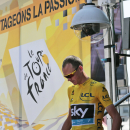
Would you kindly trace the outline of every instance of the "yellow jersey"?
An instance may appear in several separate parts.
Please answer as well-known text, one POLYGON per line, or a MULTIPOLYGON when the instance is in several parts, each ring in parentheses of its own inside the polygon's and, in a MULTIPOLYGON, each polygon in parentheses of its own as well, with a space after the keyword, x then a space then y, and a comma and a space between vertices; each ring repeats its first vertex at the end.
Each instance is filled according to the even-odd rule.
POLYGON ((103 130, 102 123, 104 112, 105 107, 106 107, 112 104, 112 102, 105 87, 102 83, 96 81, 89 78, 86 82, 82 83, 84 84, 73 85, 68 88, 69 106, 71 110, 71 116, 72 126, 72 130, 103 130))

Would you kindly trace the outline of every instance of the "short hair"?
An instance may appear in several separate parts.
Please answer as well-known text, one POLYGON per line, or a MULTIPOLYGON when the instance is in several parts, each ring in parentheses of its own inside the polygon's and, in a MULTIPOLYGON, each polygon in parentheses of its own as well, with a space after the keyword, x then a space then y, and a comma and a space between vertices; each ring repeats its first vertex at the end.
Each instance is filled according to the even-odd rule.
POLYGON ((73 55, 69 55, 71 56, 67 56, 64 60, 62 66, 63 69, 66 65, 66 64, 71 63, 74 68, 76 68, 80 65, 83 66, 83 64, 80 58, 73 55))

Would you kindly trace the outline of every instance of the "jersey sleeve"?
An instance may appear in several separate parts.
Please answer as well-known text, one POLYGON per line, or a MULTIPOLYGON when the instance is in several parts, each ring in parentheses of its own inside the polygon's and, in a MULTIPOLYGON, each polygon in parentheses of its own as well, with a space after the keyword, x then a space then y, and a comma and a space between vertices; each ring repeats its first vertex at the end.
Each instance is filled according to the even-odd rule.
POLYGON ((105 108, 110 105, 113 104, 110 98, 107 90, 103 84, 99 83, 97 87, 96 88, 97 93, 97 97, 102 104, 105 108))
POLYGON ((72 86, 71 85, 68 89, 68 93, 69 103, 69 109, 70 107, 70 102, 72 90, 72 86))

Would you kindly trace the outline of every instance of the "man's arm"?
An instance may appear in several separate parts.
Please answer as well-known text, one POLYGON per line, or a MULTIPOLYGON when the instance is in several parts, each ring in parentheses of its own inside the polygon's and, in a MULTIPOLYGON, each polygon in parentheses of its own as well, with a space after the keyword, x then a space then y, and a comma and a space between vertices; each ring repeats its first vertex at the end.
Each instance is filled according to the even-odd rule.
POLYGON ((67 118, 62 127, 62 130, 70 130, 72 125, 71 122, 71 109, 69 107, 69 114, 67 118))
POLYGON ((113 121, 112 126, 112 130, 120 130, 120 128, 122 120, 114 105, 112 104, 108 106, 107 105, 106 109, 110 116, 112 117, 113 121))

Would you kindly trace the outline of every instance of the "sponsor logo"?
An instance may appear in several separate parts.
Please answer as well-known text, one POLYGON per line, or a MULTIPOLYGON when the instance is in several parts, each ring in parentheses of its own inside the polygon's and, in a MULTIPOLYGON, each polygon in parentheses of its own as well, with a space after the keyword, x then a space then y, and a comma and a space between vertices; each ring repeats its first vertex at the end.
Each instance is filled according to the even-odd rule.
POLYGON ((93 94, 91 93, 83 93, 85 94, 81 93, 81 97, 95 97, 91 95, 93 94))
POLYGON ((101 130, 102 126, 102 120, 101 119, 97 119, 97 128, 98 126, 97 130, 101 130))
POLYGON ((45 42, 43 38, 39 40, 35 41, 16 47, 9 50, 10 55, 18 85, 21 96, 26 113, 29 124, 31 125, 43 109, 53 98, 53 97, 57 91, 61 87, 64 82, 64 78, 56 62, 49 51, 45 42), (53 85, 53 91, 50 93, 51 90, 53 85), (32 109, 30 112, 30 108, 34 108, 36 109, 32 109), (32 113, 36 114, 32 116, 32 113), (19 59, 19 54, 20 54, 20 58, 19 59), (21 63, 20 65, 18 64, 21 63), (20 74, 20 79, 19 77, 20 74), (20 49, 20 53, 19 52, 20 49))
POLYGON ((73 101, 73 97, 70 101, 71 103, 73 101))
POLYGON ((104 96, 102 96, 102 100, 105 101, 109 101, 110 99, 108 94, 104 96))
POLYGON ((88 108, 86 108, 83 112, 82 108, 78 108, 77 110, 75 105, 74 108, 71 109, 71 116, 77 116, 77 115, 81 117, 82 118, 84 118, 85 115, 88 110, 88 108))
POLYGON ((102 87, 102 92, 106 92, 107 91, 105 87, 102 87))
POLYGON ((72 95, 74 95, 74 89, 71 94, 72 95))
POLYGON ((85 125, 94 124, 95 110, 94 112, 95 108, 95 104, 72 104, 71 107, 71 114, 72 122, 72 126, 85 125))
POLYGON ((102 113, 104 109, 102 108, 104 108, 101 103, 100 101, 98 104, 98 108, 97 115, 100 113, 102 113))
POLYGON ((90 84, 90 86, 92 86, 96 83, 98 82, 96 81, 92 81, 90 84))
POLYGON ((80 99, 83 101, 89 101, 93 100, 95 96, 92 95, 92 93, 81 93, 80 95, 80 99))
POLYGON ((84 82, 83 85, 85 86, 87 82, 84 82))

